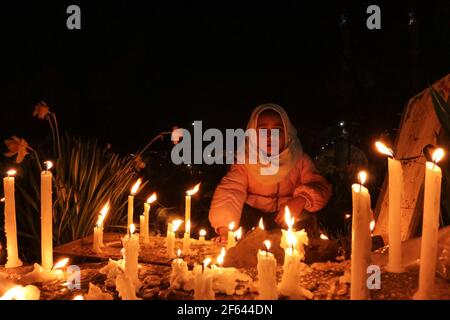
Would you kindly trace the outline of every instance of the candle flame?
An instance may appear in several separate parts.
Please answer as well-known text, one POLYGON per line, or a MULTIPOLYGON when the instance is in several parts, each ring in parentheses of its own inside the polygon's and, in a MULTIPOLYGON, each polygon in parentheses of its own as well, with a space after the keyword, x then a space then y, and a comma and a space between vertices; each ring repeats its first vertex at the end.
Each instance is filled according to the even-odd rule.
POLYGON ((234 237, 238 240, 240 240, 242 236, 242 227, 239 228, 239 229, 234 232, 234 237))
POLYGON ((270 240, 265 240, 264 243, 264 245, 267 251, 269 251, 270 247, 271 249, 271 244, 270 240))
POLYGON ((203 263, 204 268, 205 268, 210 264, 211 260, 212 259, 208 257, 208 258, 205 259, 203 263))
POLYGON ((226 252, 224 247, 222 247, 222 249, 218 257, 217 258, 217 263, 221 266, 223 265, 224 259, 226 252))
POLYGON ((375 144, 377 150, 381 153, 388 156, 393 157, 394 157, 393 149, 389 148, 381 142, 379 141, 378 140, 375 144))
POLYGON ((206 232, 203 228, 201 231, 200 229, 199 235, 203 237, 206 236, 206 232))
POLYGON ((11 169, 7 171, 7 173, 8 177, 16 175, 17 171, 15 169, 11 169))
POLYGON ((130 228, 130 234, 133 234, 135 232, 135 228, 136 229, 134 224, 130 224, 129 230, 130 228))
POLYGON ((3 198, 0 199, 0 202, 4 202, 5 200, 4 196, 3 198))
POLYGON ((69 258, 64 258, 59 261, 53 266, 53 270, 61 269, 62 268, 67 265, 67 264, 69 260, 69 258))
POLYGON ((370 231, 372 232, 374 230, 375 224, 375 220, 372 220, 370 223, 370 231))
POLYGON ((181 255, 181 249, 178 249, 176 252, 177 257, 179 258, 181 255))
POLYGON ((53 167, 53 163, 50 161, 45 161, 44 163, 46 166, 46 170, 49 170, 53 167))
POLYGON ((347 219, 351 218, 351 215, 350 214, 346 214, 345 217, 345 219, 347 219))
POLYGON ((229 229, 230 231, 234 230, 235 226, 235 222, 234 221, 229 224, 229 229))
POLYGON ((360 171, 358 174, 358 179, 360 184, 363 185, 367 179, 367 172, 365 171, 360 171))
POLYGON ((432 160, 435 164, 439 162, 444 156, 445 153, 443 149, 441 148, 436 148, 432 155, 432 160))
POLYGON ((172 232, 176 232, 180 226, 183 222, 182 220, 174 220, 172 223, 172 232))
POLYGON ((82 295, 78 295, 76 296, 71 300, 84 300, 84 297, 82 295))
POLYGON ((285 221, 289 229, 293 226, 295 222, 295 218, 291 216, 290 210, 288 206, 286 206, 285 209, 285 221))
POLYGON ((135 195, 137 192, 142 182, 142 180, 140 177, 132 187, 131 190, 131 195, 135 195))
POLYGON ((97 222, 97 226, 100 227, 106 217, 107 214, 110 208, 109 200, 102 209, 101 209, 99 217, 97 222))
POLYGON ((199 191, 200 183, 198 183, 193 189, 186 191, 186 193, 188 196, 192 196, 193 195, 199 191))
POLYGON ((154 193, 147 199, 146 203, 150 204, 155 201, 157 200, 157 196, 156 193, 154 193))
POLYGON ((293 233, 292 229, 288 229, 287 234, 287 238, 288 246, 290 247, 294 247, 297 243, 297 238, 295 236, 294 231, 293 233))
POLYGON ((262 217, 259 222, 259 228, 263 230, 264 230, 264 225, 262 217))
POLYGON ((329 239, 325 234, 321 234, 320 237, 322 240, 329 240, 329 239))

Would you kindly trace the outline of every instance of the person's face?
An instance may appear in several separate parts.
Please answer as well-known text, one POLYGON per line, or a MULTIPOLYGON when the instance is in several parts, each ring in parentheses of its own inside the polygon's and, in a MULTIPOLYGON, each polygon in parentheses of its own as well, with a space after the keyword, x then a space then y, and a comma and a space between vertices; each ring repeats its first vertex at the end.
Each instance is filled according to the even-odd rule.
POLYGON ((257 125, 258 133, 258 146, 263 150, 270 156, 272 152, 271 130, 278 129, 279 141, 279 152, 284 149, 285 141, 285 134, 284 125, 282 119, 279 114, 275 111, 269 110, 271 111, 263 111, 258 117, 257 125), (260 145, 259 140, 259 129, 267 129, 267 146, 260 145))

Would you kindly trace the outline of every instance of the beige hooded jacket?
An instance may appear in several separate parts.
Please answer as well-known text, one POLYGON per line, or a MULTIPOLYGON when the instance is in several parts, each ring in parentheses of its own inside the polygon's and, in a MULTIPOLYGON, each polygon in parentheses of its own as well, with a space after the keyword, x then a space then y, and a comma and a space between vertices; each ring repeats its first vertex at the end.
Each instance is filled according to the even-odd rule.
POLYGON ((317 171, 310 157, 302 152, 302 148, 297 136, 297 131, 292 125, 284 109, 274 104, 264 104, 256 108, 251 115, 247 128, 256 128, 258 117, 263 110, 272 109, 279 113, 283 121, 285 132, 285 148, 279 152, 279 169, 276 175, 260 175, 259 166, 254 164, 234 164, 215 190, 209 213, 209 219, 212 226, 215 230, 223 226, 227 226, 232 222, 239 223, 244 203, 268 213, 277 212, 286 202, 294 197, 303 196, 306 201, 305 210, 312 212, 317 211, 325 206, 331 195, 331 185, 317 171))

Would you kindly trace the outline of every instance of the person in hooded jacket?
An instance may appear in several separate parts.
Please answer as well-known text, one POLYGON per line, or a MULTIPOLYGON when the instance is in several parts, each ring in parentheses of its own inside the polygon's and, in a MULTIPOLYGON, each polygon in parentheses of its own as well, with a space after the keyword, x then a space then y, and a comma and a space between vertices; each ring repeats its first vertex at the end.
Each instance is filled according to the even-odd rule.
MULTIPOLYGON (((263 150, 270 160, 277 160, 278 169, 275 174, 262 174, 262 169, 267 166, 267 162, 257 161, 256 163, 249 161, 242 163, 234 163, 218 185, 214 193, 209 212, 209 221, 218 235, 214 240, 226 243, 229 226, 233 221, 237 229, 240 225, 247 231, 257 226, 262 217, 266 230, 285 227, 285 207, 288 206, 295 221, 296 230, 306 229, 309 236, 314 236, 318 233, 316 212, 323 208, 331 197, 332 191, 330 183, 322 176, 318 172, 312 160, 303 150, 297 135, 297 131, 291 123, 287 114, 283 108, 275 104, 264 104, 255 108, 251 115, 247 128, 256 130, 267 129, 267 138, 265 143, 260 143, 259 138, 255 139, 257 146, 257 150, 263 150), (278 128, 278 152, 272 149, 276 145, 271 140, 271 131, 278 128)), ((251 142, 246 144, 246 155, 251 146, 251 142)))

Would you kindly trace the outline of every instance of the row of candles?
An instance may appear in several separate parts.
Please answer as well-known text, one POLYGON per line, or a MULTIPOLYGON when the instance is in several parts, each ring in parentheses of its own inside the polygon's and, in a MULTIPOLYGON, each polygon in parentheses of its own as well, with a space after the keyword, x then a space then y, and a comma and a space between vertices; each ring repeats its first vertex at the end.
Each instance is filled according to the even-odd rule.
MULTIPOLYGON (((423 223, 419 283, 419 289, 415 296, 419 299, 429 298, 433 295, 436 265, 437 245, 437 234, 439 226, 440 195, 441 189, 442 172, 437 163, 444 157, 444 151, 440 148, 436 148, 430 161, 426 161, 423 223)), ((371 247, 371 230, 370 225, 371 207, 369 190, 363 186, 367 176, 366 172, 358 174, 360 183, 352 186, 353 215, 352 222, 352 256, 351 269, 352 278, 351 299, 366 299, 368 295, 366 285, 367 269, 371 247)), ((401 249, 401 196, 403 192, 403 174, 401 160, 395 159, 393 151, 380 142, 376 142, 376 148, 388 157, 389 197, 389 262, 385 269, 390 272, 400 273, 404 271, 401 249)), ((52 175, 51 171, 52 163, 47 160, 46 168, 41 174, 41 231, 42 269, 49 272, 53 265, 52 224, 52 175)), ((15 206, 14 183, 15 170, 10 170, 4 179, 5 205, 5 229, 7 241, 7 259, 6 268, 14 268, 22 265, 18 252, 15 206)), ((189 253, 191 217, 191 196, 199 190, 200 183, 191 190, 187 191, 185 201, 185 231, 183 241, 183 252, 189 253)), ((103 244, 103 224, 109 208, 109 202, 101 211, 94 232, 94 251, 99 252, 103 244)), ((148 229, 150 204, 156 200, 156 194, 152 194, 144 206, 144 215, 140 217, 141 227, 141 234, 148 243, 148 229)), ((168 225, 167 240, 169 258, 174 258, 173 242, 175 238, 175 232, 182 222, 174 221, 168 225)), ((140 178, 132 188, 128 200, 128 231, 133 224, 134 196, 140 187, 140 178)), ((228 247, 233 246, 236 234, 234 224, 229 226, 228 247)), ((286 257, 296 257, 294 248, 286 248, 286 257)), ((293 232, 290 226, 287 232, 293 232)), ((127 236, 131 238, 132 232, 127 236)), ((292 260, 299 261, 297 258, 292 260)))
MULTIPOLYGON (((264 250, 258 250, 257 257, 258 284, 259 299, 264 300, 269 300, 278 299, 278 294, 294 298, 305 295, 309 298, 313 294, 299 286, 299 282, 304 266, 303 262, 305 255, 304 245, 308 245, 308 239, 307 234, 303 230, 299 231, 294 231, 293 227, 294 219, 291 215, 288 207, 285 208, 285 219, 288 227, 287 230, 282 230, 283 233, 280 245, 285 251, 285 255, 283 267, 283 275, 280 283, 277 282, 277 262, 273 254, 270 253, 271 243, 268 239, 264 241, 264 250)), ((203 300, 207 300, 214 299, 213 278, 222 277, 221 283, 228 283, 233 289, 235 284, 233 282, 233 268, 223 268, 223 264, 225 255, 225 247, 223 247, 220 254, 217 258, 217 265, 210 265, 212 260, 209 257, 204 260, 202 264, 197 264, 192 271, 194 278, 194 299, 203 300)), ((187 264, 181 257, 182 250, 178 249, 176 258, 172 261, 171 282, 171 286, 176 287, 181 286, 175 282, 188 278, 188 268, 187 264)), ((232 226, 230 226, 230 231, 227 243, 227 248, 232 247, 235 243, 235 238, 240 234, 236 231, 232 231, 232 226)), ((258 228, 265 229, 261 218, 258 228)), ((168 240, 168 251, 173 250, 172 246, 168 240)), ((182 221, 178 220, 175 224, 179 225, 182 221)))

